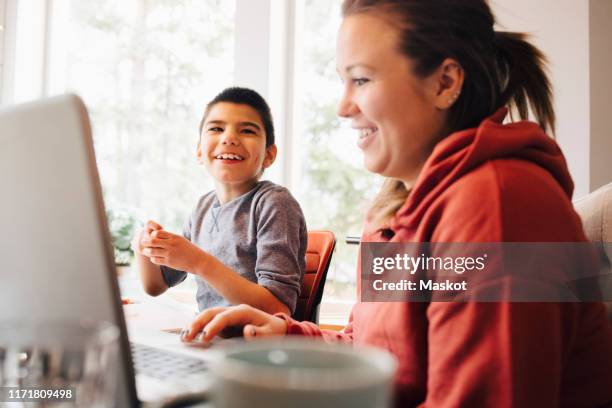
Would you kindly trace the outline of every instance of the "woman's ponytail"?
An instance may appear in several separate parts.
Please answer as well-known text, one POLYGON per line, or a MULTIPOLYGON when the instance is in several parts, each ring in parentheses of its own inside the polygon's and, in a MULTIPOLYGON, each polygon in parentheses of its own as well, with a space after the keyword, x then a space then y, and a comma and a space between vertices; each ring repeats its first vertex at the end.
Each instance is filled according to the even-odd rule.
POLYGON ((550 81, 545 71, 545 67, 547 62, 546 58, 540 50, 526 40, 526 35, 522 33, 504 32, 495 32, 495 44, 497 60, 502 88, 497 106, 508 106, 517 113, 521 119, 528 119, 530 109, 541 127, 554 134, 555 128, 555 115, 552 103, 552 89, 550 81))

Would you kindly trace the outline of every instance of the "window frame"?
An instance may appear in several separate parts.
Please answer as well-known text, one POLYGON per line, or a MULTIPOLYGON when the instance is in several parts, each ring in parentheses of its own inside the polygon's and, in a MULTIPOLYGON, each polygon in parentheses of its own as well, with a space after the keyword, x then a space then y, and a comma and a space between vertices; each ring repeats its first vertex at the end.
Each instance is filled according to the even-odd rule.
POLYGON ((16 33, 15 28, 17 4, 17 0, 0 0, 0 25, 3 29, 0 29, 0 105, 7 105, 12 103, 14 70, 14 61, 16 33))

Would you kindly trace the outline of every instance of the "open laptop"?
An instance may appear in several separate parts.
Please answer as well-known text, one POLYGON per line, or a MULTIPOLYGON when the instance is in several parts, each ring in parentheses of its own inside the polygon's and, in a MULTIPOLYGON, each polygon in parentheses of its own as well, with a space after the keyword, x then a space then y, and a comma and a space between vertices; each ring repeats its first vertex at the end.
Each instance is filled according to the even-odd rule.
POLYGON ((0 260, 0 320, 42 321, 85 319, 111 322, 121 328, 117 402, 118 407, 139 406, 139 400, 159 400, 183 393, 202 391, 209 387, 210 379, 206 369, 207 363, 216 356, 214 351, 191 348, 181 343, 177 335, 159 332, 130 332, 130 345, 121 303, 113 256, 96 165, 89 121, 85 106, 77 96, 67 95, 10 107, 0 111, 0 260), (133 359, 130 347, 135 347, 137 352, 133 359))

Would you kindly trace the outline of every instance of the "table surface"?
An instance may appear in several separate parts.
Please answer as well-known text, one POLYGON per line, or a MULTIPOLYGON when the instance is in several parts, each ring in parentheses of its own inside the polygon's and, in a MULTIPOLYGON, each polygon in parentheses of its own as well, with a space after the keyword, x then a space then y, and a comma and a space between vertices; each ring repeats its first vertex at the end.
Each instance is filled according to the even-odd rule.
POLYGON ((122 299, 129 300, 129 304, 124 304, 123 308, 126 321, 128 328, 139 328, 153 330, 171 331, 178 330, 187 326, 193 320, 197 313, 197 308, 195 301, 191 304, 179 301, 171 293, 167 292, 157 297, 152 297, 146 294, 143 289, 137 274, 129 269, 124 269, 118 277, 119 286, 121 293, 122 299))
MULTIPOLYGON (((173 287, 165 293, 157 297, 149 296, 144 292, 137 273, 129 268, 122 268, 121 273, 118 278, 122 299, 129 299, 130 303, 123 306, 126 323, 130 329, 139 328, 166 331, 176 331, 188 326, 198 313, 196 301, 192 299, 192 294, 186 291, 177 290, 173 287)), ((322 329, 342 330, 345 325, 337 323, 347 321, 339 319, 336 321, 330 321, 320 325, 322 329)))

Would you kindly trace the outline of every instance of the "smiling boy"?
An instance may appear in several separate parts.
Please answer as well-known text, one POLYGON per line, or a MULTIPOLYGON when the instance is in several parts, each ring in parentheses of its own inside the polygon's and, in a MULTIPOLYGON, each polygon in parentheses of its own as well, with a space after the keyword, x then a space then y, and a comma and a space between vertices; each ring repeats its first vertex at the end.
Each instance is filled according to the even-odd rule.
POLYGON ((215 181, 215 189, 201 197, 186 224, 182 236, 165 231, 160 225, 152 221, 133 240, 137 266, 146 292, 154 297, 184 280, 189 272, 194 274, 197 282, 197 300, 199 309, 245 303, 270 313, 294 313, 305 268, 305 255, 307 240, 307 230, 300 206, 287 189, 268 181, 259 180, 265 169, 274 162, 277 152, 270 109, 264 99, 256 92, 245 88, 228 88, 215 97, 207 106, 200 125, 200 135, 196 155, 198 162, 204 165, 215 181))

